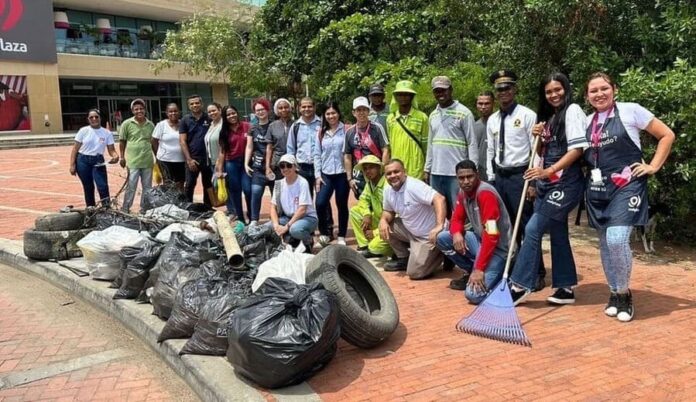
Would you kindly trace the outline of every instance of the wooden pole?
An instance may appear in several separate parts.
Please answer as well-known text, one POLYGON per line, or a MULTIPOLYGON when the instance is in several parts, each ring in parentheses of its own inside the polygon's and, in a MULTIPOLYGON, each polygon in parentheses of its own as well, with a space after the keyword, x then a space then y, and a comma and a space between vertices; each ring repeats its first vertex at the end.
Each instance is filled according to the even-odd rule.
POLYGON ((240 269, 244 267, 245 260, 237 241, 234 231, 225 213, 221 211, 216 211, 213 216, 215 222, 217 226, 219 234, 223 242, 229 264, 236 269, 240 269))

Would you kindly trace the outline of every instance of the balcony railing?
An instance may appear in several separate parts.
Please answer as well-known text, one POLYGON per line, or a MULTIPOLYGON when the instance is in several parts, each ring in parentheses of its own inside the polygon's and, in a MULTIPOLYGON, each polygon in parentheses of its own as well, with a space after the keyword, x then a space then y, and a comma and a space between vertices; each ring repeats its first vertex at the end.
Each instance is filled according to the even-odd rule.
POLYGON ((87 55, 119 57, 127 58, 156 59, 161 56, 163 39, 167 33, 163 32, 146 32, 125 28, 116 28, 104 31, 100 31, 96 28, 85 26, 71 27, 67 29, 55 28, 56 40, 56 49, 58 53, 78 54, 87 55))

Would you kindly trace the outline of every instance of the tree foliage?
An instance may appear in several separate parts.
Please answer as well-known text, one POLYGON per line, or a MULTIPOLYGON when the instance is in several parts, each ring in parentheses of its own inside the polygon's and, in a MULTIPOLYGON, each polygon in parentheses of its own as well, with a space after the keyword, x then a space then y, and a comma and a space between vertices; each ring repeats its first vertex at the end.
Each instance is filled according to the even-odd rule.
MULTIPOLYGON (((695 189, 691 179, 696 173, 696 140, 694 136, 696 108, 696 3, 689 0, 487 0, 344 0, 270 0, 258 12, 251 27, 243 27, 218 13, 201 13, 183 22, 179 32, 168 35, 162 68, 176 61, 186 61, 189 71, 223 75, 243 95, 270 94, 299 97, 304 91, 303 83, 309 85, 312 94, 321 99, 336 99, 346 105, 354 96, 365 93, 371 83, 384 83, 389 91, 399 79, 410 79, 417 83, 420 102, 426 112, 434 107, 428 81, 435 75, 449 75, 454 80, 455 95, 471 108, 477 92, 490 87, 486 79, 489 72, 505 68, 514 69, 520 77, 518 94, 522 104, 537 105, 537 83, 548 73, 558 70, 568 74, 575 85, 577 99, 582 102, 586 76, 595 71, 604 71, 619 79, 621 99, 642 103, 676 131, 678 139, 665 169, 650 181, 651 195, 674 205, 669 218, 675 225, 665 225, 671 233, 688 234, 696 240, 696 230, 683 224, 693 218, 688 200, 695 189)), ((654 144, 646 140, 648 154, 654 151, 654 144)))

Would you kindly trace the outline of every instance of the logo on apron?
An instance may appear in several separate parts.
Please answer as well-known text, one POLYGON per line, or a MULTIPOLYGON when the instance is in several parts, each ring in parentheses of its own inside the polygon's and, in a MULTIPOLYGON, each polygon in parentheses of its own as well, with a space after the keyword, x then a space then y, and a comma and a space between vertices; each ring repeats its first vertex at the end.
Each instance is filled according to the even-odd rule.
POLYGON ((518 119, 515 119, 513 125, 514 128, 518 128, 521 127, 521 121, 518 117, 518 119))
POLYGON ((559 190, 554 190, 556 191, 551 192, 547 200, 547 202, 555 206, 559 207, 562 205, 561 202, 563 199, 565 195, 563 191, 559 190))
POLYGON ((640 210, 640 206, 642 201, 640 196, 636 195, 631 197, 628 202, 628 210, 632 212, 637 212, 640 210))

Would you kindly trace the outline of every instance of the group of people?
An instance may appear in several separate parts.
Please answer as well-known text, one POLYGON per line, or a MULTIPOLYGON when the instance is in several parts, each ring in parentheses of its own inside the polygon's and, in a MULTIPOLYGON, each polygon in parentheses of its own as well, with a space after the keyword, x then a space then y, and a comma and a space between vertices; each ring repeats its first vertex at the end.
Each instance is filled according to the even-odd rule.
MULTIPOLYGON (((337 244, 344 244, 349 222, 360 252, 367 258, 392 256, 384 265, 384 271, 404 271, 412 279, 427 279, 439 268, 464 270, 462 277, 451 281, 450 288, 464 290, 468 301, 479 304, 502 276, 510 246, 517 249, 510 279, 514 304, 522 303, 532 291, 544 288, 546 271, 540 250, 543 233, 550 233, 553 294, 546 299, 552 304, 573 304, 577 275, 568 233, 567 216, 585 196, 591 225, 599 231, 601 259, 611 293, 604 313, 627 322, 633 318, 632 296, 629 288, 632 260, 629 238, 632 227, 647 224, 647 177, 662 168, 675 137, 672 130, 639 104, 616 102, 617 86, 610 77, 602 73, 591 75, 584 95, 594 111, 589 117, 573 102, 570 82, 562 72, 549 75, 540 83, 537 113, 516 102, 517 76, 510 70, 495 71, 489 78, 496 92, 483 91, 475 101, 480 119, 453 97, 452 81, 446 76, 434 77, 430 83, 437 106, 429 116, 419 110, 413 82, 398 81, 389 106, 385 102, 385 89, 378 83, 352 102, 353 125, 346 124, 337 102, 326 103, 318 117, 314 100, 306 96, 298 102, 299 118, 294 120, 292 102, 280 97, 272 106, 264 97, 254 101, 255 124, 244 121, 235 107, 210 103, 204 112, 202 100, 197 94, 188 98, 189 113, 181 119, 177 104, 167 105, 167 119, 155 125, 145 117, 145 103, 138 98, 131 103, 133 115, 120 128, 120 159, 110 133, 100 126, 98 109, 88 113, 89 124, 77 133, 71 157, 71 174, 77 173, 84 186, 86 205, 95 205, 94 183, 103 203, 109 203, 103 151, 108 148, 111 163, 120 162, 129 172, 123 210, 130 210, 139 178, 144 191, 151 186, 153 164, 158 163, 166 179, 176 182, 191 200, 200 173, 203 189, 212 187, 212 177, 225 177, 229 194, 227 212, 251 226, 259 222, 262 197, 267 186, 272 193, 269 225, 287 242, 312 250, 316 229, 321 247, 334 240, 332 198, 338 212, 337 244), (639 132, 644 131, 658 139, 657 149, 650 163, 643 162, 639 132), (521 226, 517 239, 511 237, 519 209, 521 226), (348 201, 351 191, 359 202, 349 210, 348 201), (522 205, 524 182, 530 183, 522 205), (542 146, 533 150, 537 136, 542 146), (498 111, 492 112, 497 97, 498 111)), ((211 203, 205 191, 204 202, 211 203)))

